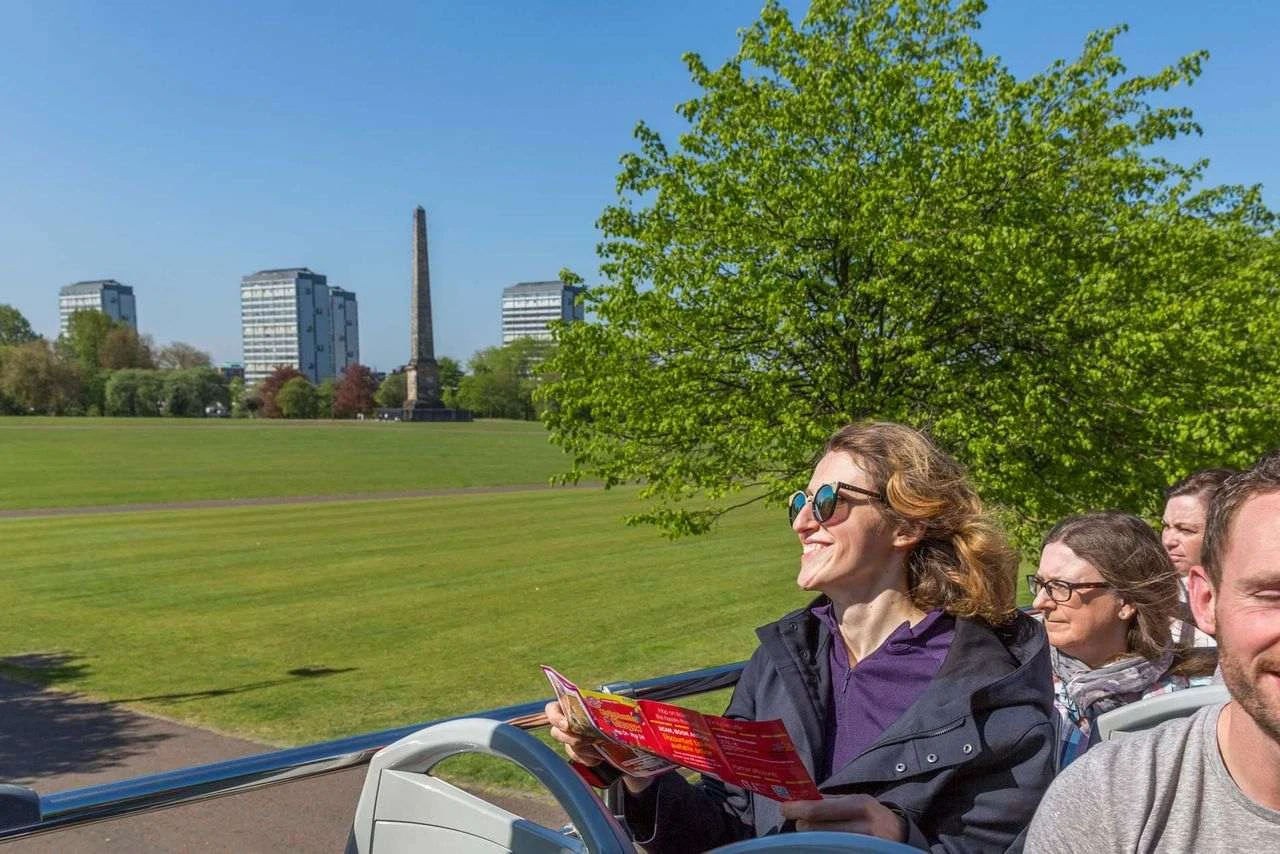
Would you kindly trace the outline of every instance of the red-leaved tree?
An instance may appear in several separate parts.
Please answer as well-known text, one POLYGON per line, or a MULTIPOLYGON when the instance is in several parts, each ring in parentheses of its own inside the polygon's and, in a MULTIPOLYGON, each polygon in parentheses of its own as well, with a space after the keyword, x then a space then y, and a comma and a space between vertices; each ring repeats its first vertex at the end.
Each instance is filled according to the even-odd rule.
POLYGON ((332 415, 336 418, 352 418, 358 413, 371 414, 375 406, 374 397, 378 389, 378 383, 370 368, 354 362, 345 368, 336 383, 332 415))
POLYGON ((291 366, 278 366, 258 386, 257 393, 261 400, 261 413, 267 417, 276 418, 283 417, 276 400, 278 393, 285 384, 295 378, 306 378, 298 369, 291 366))

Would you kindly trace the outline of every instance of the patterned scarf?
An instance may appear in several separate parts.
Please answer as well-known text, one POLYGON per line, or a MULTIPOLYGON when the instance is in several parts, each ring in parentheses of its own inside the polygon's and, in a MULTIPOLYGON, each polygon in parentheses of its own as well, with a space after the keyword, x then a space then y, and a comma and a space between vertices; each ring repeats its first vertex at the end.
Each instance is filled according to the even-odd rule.
POLYGON ((1090 734, 1092 721, 1103 713, 1137 699, 1164 676, 1173 662, 1173 649, 1166 649, 1159 659, 1151 661, 1137 655, 1091 669, 1083 662, 1055 649, 1051 648, 1050 655, 1058 701, 1072 722, 1086 734, 1090 734))

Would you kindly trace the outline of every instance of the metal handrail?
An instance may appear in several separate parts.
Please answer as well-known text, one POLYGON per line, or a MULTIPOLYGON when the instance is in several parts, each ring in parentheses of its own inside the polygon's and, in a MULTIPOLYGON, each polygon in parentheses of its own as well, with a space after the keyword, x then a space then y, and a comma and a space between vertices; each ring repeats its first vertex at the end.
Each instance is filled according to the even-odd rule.
MULTIPOLYGON (((171 807, 204 799, 243 792, 275 784, 300 780, 367 764, 378 750, 427 726, 466 716, 507 721, 528 730, 546 724, 541 712, 549 700, 545 699, 308 745, 49 794, 40 797, 41 819, 38 824, 0 830, 0 842, 156 809, 171 807)), ((746 663, 740 662, 628 683, 611 683, 603 687, 641 699, 666 700, 683 698, 735 685, 746 663)))

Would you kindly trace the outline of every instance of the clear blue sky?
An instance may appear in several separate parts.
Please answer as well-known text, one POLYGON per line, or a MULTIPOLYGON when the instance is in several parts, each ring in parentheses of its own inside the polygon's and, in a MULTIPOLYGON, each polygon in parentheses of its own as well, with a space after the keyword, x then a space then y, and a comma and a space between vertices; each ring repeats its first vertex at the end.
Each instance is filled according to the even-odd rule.
MULTIPOLYGON (((595 219, 612 197, 618 156, 631 147, 631 129, 641 117, 665 132, 679 128, 672 107, 694 92, 678 57, 691 49, 716 65, 735 50, 737 29, 755 20, 760 0, 445 2, 322 3, 318 2, 79 2, 7 0, 0 5, 0 302, 16 305, 43 335, 57 334, 57 288, 74 280, 113 277, 135 287, 141 328, 160 342, 187 340, 226 362, 240 359, 238 286, 241 275, 272 267, 306 265, 359 294, 362 360, 384 371, 406 361, 412 209, 422 203, 429 218, 437 354, 461 358, 498 341, 500 289, 514 281, 553 278, 566 265, 595 281, 595 219)), ((1039 70, 1055 57, 1075 55, 1088 31, 1124 21, 1132 26, 1118 47, 1132 71, 1149 72, 1198 47, 1212 52, 1200 83, 1176 97, 1195 109, 1206 135, 1173 151, 1181 159, 1207 155, 1213 182, 1264 183, 1269 204, 1279 208, 1280 3, 1269 0, 992 0, 979 40, 1020 75, 1039 70)))

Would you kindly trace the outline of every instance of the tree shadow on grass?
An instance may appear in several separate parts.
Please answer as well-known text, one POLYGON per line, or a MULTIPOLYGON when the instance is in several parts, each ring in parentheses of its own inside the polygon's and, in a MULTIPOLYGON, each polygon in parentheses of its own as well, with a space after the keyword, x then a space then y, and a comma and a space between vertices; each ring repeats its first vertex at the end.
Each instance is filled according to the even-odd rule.
POLYGON ((174 703, 203 698, 212 698, 349 672, 358 668, 299 667, 288 671, 283 678, 260 681, 232 687, 104 701, 91 700, 77 694, 52 690, 41 686, 83 678, 90 668, 75 656, 58 653, 42 653, 0 658, 0 781, 31 785, 49 777, 72 775, 78 778, 124 766, 143 754, 161 749, 167 741, 182 736, 184 727, 120 708, 120 704, 136 702, 174 703))
POLYGON ((206 699, 237 694, 285 684, 296 681, 351 672, 358 669, 354 667, 339 668, 317 667, 301 667, 286 671, 288 678, 261 680, 237 686, 207 689, 196 691, 122 698, 111 701, 113 705, 145 702, 162 703, 175 703, 197 699, 206 699))

